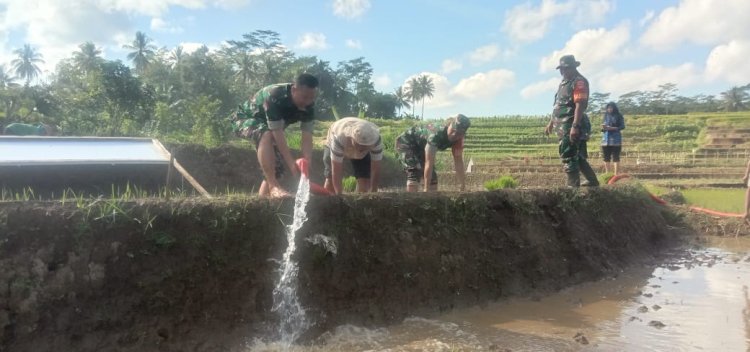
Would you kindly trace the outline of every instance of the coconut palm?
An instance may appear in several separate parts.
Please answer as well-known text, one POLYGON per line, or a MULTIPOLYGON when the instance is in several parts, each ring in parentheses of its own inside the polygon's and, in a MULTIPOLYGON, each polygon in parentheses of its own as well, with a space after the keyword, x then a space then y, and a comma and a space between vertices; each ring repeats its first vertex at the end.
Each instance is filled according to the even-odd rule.
POLYGON ((12 87, 17 85, 15 82, 14 84, 15 78, 9 70, 6 70, 6 66, 4 65, 0 65, 0 89, 3 89, 12 87))
POLYGON ((745 87, 737 87, 735 86, 729 90, 721 93, 721 96, 723 100, 723 108, 727 111, 733 112, 743 110, 747 109, 745 104, 748 102, 749 95, 745 87))
POLYGON ((26 86, 29 86, 30 81, 38 77, 41 71, 37 64, 44 63, 44 61, 41 54, 35 51, 29 44, 25 44, 23 48, 17 49, 13 52, 19 57, 11 62, 14 71, 17 77, 22 78, 26 80, 26 86))
POLYGON ((73 61, 76 67, 80 70, 84 72, 89 72, 99 66, 103 59, 99 56, 103 52, 92 42, 86 42, 78 46, 80 50, 73 53, 73 61))
POLYGON ((251 55, 245 52, 239 52, 233 59, 234 63, 236 66, 237 70, 235 73, 235 79, 239 82, 245 84, 249 83, 251 79, 255 73, 256 64, 251 55))
POLYGON ((420 88, 420 95, 422 102, 422 119, 424 119, 424 102, 426 98, 433 98, 435 90, 435 86, 432 78, 428 76, 423 74, 418 77, 418 84, 420 88))
POLYGON ((131 44, 127 44, 123 46, 124 48, 134 50, 127 55, 127 58, 132 61, 135 66, 135 71, 139 74, 143 73, 155 55, 156 46, 150 43, 153 41, 143 32, 137 31, 135 39, 131 44))
POLYGON ((420 88, 418 77, 412 77, 407 83, 407 97, 411 102, 412 112, 412 116, 416 118, 415 109, 416 103, 422 98, 421 94, 421 86, 420 88))
POLYGON ((398 109, 398 115, 400 115, 401 108, 408 108, 412 107, 409 101, 408 91, 403 86, 399 86, 399 87, 395 89, 393 94, 395 99, 396 108, 398 109))
POLYGON ((185 53, 183 47, 180 45, 173 49, 170 55, 170 60, 172 63, 172 67, 175 67, 180 64, 184 57, 185 53))

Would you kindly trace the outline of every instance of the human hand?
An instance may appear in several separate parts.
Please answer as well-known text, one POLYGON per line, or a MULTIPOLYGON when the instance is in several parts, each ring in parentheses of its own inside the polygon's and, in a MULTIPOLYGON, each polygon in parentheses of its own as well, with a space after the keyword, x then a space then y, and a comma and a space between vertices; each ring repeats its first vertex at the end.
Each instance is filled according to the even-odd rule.
POLYGON ((291 163, 293 164, 287 164, 287 166, 291 172, 293 177, 296 179, 297 177, 298 179, 300 175, 300 171, 296 163, 291 163))
POLYGON ((574 127, 570 129, 570 139, 573 140, 577 140, 580 134, 579 129, 578 127, 574 127))
POLYGON ((545 128, 543 133, 544 133, 545 136, 549 136, 551 133, 553 128, 552 124, 548 124, 545 128))

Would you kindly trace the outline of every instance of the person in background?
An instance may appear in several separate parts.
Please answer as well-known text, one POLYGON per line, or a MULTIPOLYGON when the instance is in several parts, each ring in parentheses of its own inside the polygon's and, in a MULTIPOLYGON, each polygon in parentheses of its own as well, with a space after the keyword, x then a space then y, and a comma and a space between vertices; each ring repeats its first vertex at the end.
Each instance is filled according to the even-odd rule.
POLYGON ((558 151, 563 165, 563 169, 566 174, 568 187, 580 187, 580 164, 588 164, 586 159, 580 157, 580 140, 584 113, 588 105, 589 85, 587 79, 578 72, 577 68, 580 64, 573 55, 565 55, 560 58, 558 68, 563 78, 558 88, 555 98, 552 116, 544 131, 545 135, 549 135, 554 129, 560 139, 558 151))
POLYGON ((56 136, 60 130, 55 126, 42 123, 35 125, 20 123, 11 123, 5 127, 4 131, 4 135, 21 136, 56 136))
POLYGON ((324 186, 330 193, 343 194, 342 184, 343 176, 343 159, 349 159, 352 165, 357 183, 357 192, 377 192, 379 180, 380 164, 383 157, 383 145, 378 127, 374 123, 354 117, 347 117, 336 121, 329 127, 326 143, 323 154, 324 172, 325 182, 324 186))
POLYGON ((609 102, 606 106, 602 124, 602 140, 601 145, 603 158, 605 166, 605 172, 609 173, 611 169, 614 175, 618 175, 622 141, 621 130, 625 129, 624 119, 617 106, 614 102, 609 102), (609 164, 611 160, 612 165, 609 164))
POLYGON ((318 89, 318 80, 315 76, 303 73, 297 76, 294 83, 283 83, 267 86, 258 91, 251 99, 238 108, 231 118, 235 132, 239 136, 253 141, 255 145, 259 162, 264 175, 264 179, 259 190, 259 196, 264 197, 282 197, 291 195, 280 186, 279 181, 284 172, 284 164, 296 178, 300 175, 286 140, 285 129, 289 125, 297 122, 301 122, 301 149, 303 157, 310 163, 313 149, 314 105, 318 89))
POLYGON ((417 192, 419 183, 423 183, 423 192, 436 191, 438 183, 435 167, 435 157, 438 151, 444 150, 451 147, 454 163, 454 167, 460 186, 461 191, 465 191, 465 172, 463 158, 464 139, 467 131, 471 124, 470 120, 461 113, 447 119, 443 125, 432 124, 413 126, 396 138, 396 149, 407 176, 406 188, 408 192, 417 192))

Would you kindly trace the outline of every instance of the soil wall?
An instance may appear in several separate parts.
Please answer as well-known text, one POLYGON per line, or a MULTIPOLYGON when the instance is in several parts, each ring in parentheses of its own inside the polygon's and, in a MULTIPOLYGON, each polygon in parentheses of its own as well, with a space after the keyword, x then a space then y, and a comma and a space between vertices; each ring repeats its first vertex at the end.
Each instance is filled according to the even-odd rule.
MULTIPOLYGON (((239 351, 255 337, 273 338, 278 319, 271 310, 273 289, 278 277, 278 262, 286 246, 283 222, 291 223, 292 199, 269 201, 254 199, 120 202, 102 199, 87 203, 0 203, 0 351, 239 351)), ((313 197, 308 205, 308 220, 297 236, 300 300, 316 324, 306 335, 308 339, 343 323, 371 326, 393 323, 412 315, 428 317, 453 308, 480 304, 513 295, 537 295, 617 272, 620 268, 651 259, 677 238, 668 225, 675 216, 657 207, 636 187, 581 192, 566 190, 423 194, 385 193, 363 197, 313 197)))
MULTIPOLYGON (((176 144, 166 146, 175 157, 201 185, 213 194, 223 194, 229 192, 242 192, 257 191, 264 178, 258 162, 255 150, 249 147, 243 147, 232 145, 223 145, 219 147, 209 148, 202 145, 192 144, 176 144)), ((381 164, 380 187, 404 187, 406 178, 398 161, 387 155, 381 164)), ((314 150, 311 168, 311 180, 322 185, 323 181, 323 171, 322 150, 314 150)), ((281 180, 289 190, 297 187, 291 177, 286 177, 281 180)), ((344 161, 344 167, 345 175, 353 175, 350 162, 344 161)), ((289 175, 288 169, 284 171, 289 175)))

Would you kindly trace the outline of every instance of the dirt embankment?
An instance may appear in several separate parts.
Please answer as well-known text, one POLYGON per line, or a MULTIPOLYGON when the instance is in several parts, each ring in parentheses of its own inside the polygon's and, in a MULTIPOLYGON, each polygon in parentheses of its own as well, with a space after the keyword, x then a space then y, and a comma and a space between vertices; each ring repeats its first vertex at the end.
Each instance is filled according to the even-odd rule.
MULTIPOLYGON (((0 351, 238 351, 252 337, 272 336, 278 319, 270 310, 278 263, 286 244, 282 221, 291 222, 292 199, 275 202, 252 199, 227 201, 177 200, 169 202, 117 203, 100 200, 91 204, 27 203, 0 203, 0 324, 3 328, 0 351)), ((370 326, 391 323, 411 315, 429 316, 453 308, 479 304, 512 295, 539 294, 606 275, 630 264, 650 259, 677 238, 668 225, 674 217, 655 205, 635 188, 593 190, 582 194, 569 190, 492 192, 429 195, 381 194, 365 197, 314 197, 308 206, 308 220, 297 237, 301 300, 316 324, 307 335, 308 339, 343 322, 370 326), (336 248, 323 246, 323 236, 336 248)))
MULTIPOLYGON (((231 145, 225 145, 213 148, 208 148, 202 145, 192 144, 176 144, 166 146, 173 153, 175 157, 202 186, 212 193, 242 192, 257 191, 264 178, 258 162, 255 150, 249 147, 242 147, 231 145)), ((381 176, 380 185, 384 187, 403 186, 405 182, 405 176, 398 162, 387 155, 381 164, 381 176)), ((323 181, 323 173, 322 150, 314 150, 311 168, 311 180, 322 185, 323 181)), ((283 180, 289 189, 296 187, 291 177, 285 177, 283 180)), ((345 175, 352 175, 351 165, 347 160, 344 164, 345 175)), ((284 171, 289 175, 288 169, 284 171)))

